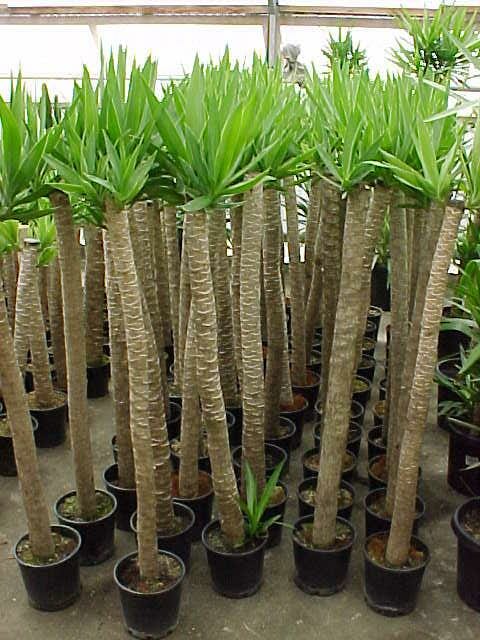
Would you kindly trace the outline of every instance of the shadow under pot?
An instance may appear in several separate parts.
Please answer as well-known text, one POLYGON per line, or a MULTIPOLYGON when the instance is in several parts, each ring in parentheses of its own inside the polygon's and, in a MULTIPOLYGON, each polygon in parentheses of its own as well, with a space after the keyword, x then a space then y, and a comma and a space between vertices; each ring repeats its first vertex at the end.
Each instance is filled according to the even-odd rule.
POLYGON ((82 541, 80 549, 80 566, 93 566, 101 563, 112 557, 115 548, 114 542, 115 519, 117 507, 117 502, 115 496, 105 491, 96 488, 95 492, 96 502, 96 517, 88 521, 78 516, 78 505, 75 491, 69 492, 58 499, 54 506, 54 512, 60 524, 69 526, 79 532, 82 541))
POLYGON ((415 609, 425 569, 430 559, 430 554, 426 545, 416 537, 412 535, 407 563, 400 567, 387 566, 385 559, 385 554, 388 537, 388 533, 383 532, 374 534, 366 539, 364 550, 365 574, 365 599, 369 607, 379 614, 391 617, 409 614, 415 609))
POLYGON ((214 495, 211 476, 206 471, 199 471, 199 478, 197 495, 188 499, 179 495, 179 477, 177 472, 172 473, 172 495, 176 502, 186 505, 191 509, 195 516, 195 521, 191 531, 191 541, 194 542, 201 540, 201 535, 204 527, 211 521, 214 495))
MULTIPOLYGON (((169 532, 157 532, 157 540, 159 549, 168 551, 180 557, 184 564, 188 573, 190 566, 190 557, 192 537, 192 530, 195 523, 195 515, 190 507, 177 501, 173 501, 173 508, 175 519, 175 527, 169 532)), ((131 529, 137 539, 137 511, 131 516, 131 529)))
POLYGON ((320 375, 321 373, 322 359, 321 350, 313 349, 311 352, 310 358, 308 364, 308 368, 315 373, 320 375))
POLYGON ((202 542, 207 554, 207 558, 214 590, 225 597, 237 599, 248 597, 254 594, 260 589, 263 579, 264 554, 267 542, 267 536, 247 541, 244 546, 233 548, 225 539, 221 531, 219 520, 214 520, 204 528, 202 535, 202 542))
POLYGON ((370 460, 376 456, 379 456, 385 454, 387 449, 386 445, 383 439, 383 426, 375 426, 368 431, 367 436, 368 456, 368 460, 370 460))
MULTIPOLYGON (((362 429, 360 425, 354 422, 350 422, 347 439, 347 450, 353 453, 358 458, 360 450, 362 435, 362 429)), ((321 430, 322 426, 320 422, 316 422, 313 426, 314 449, 320 450, 321 446, 321 430)))
POLYGON ((102 362, 97 364, 87 365, 87 397, 90 399, 100 398, 108 395, 108 387, 110 375, 110 362, 109 358, 105 357, 102 362))
POLYGON ((182 406, 174 402, 169 400, 169 407, 168 416, 166 416, 166 421, 169 441, 180 436, 181 424, 181 420, 182 406))
POLYGON ((285 513, 286 505, 288 498, 288 487, 283 482, 279 482, 267 508, 266 508, 262 519, 267 520, 273 517, 279 516, 278 522, 276 522, 269 527, 267 535, 267 543, 266 548, 272 548, 277 546, 281 543, 282 535, 284 527, 281 523, 283 522, 285 513))
POLYGON ((357 375, 354 379, 353 384, 353 400, 361 404, 364 410, 370 398, 371 392, 371 385, 370 381, 366 378, 357 375))
POLYGON ((43 611, 56 611, 66 608, 75 602, 80 595, 81 590, 79 560, 81 541, 79 533, 71 527, 56 525, 51 525, 51 530, 54 537, 55 549, 55 560, 47 564, 39 564, 38 561, 33 562, 32 554, 28 542, 28 533, 21 537, 14 547, 14 556, 19 566, 30 605, 34 608, 43 611))
MULTIPOLYGON (((320 451, 314 448, 306 451, 302 457, 303 477, 305 479, 312 476, 317 477, 318 475, 320 463, 320 451)), ((341 478, 349 483, 353 478, 356 469, 357 459, 355 455, 350 451, 346 450, 344 453, 342 463, 342 471, 341 478)))
POLYGON ((336 517, 336 538, 334 544, 326 549, 313 546, 313 515, 308 515, 299 519, 294 523, 293 542, 295 569, 294 582, 301 590, 310 595, 329 596, 342 590, 346 583, 351 553, 356 535, 354 527, 348 520, 336 517))
POLYGON ((302 440, 304 423, 305 423, 305 417, 308 407, 308 402, 301 394, 294 394, 293 399, 293 405, 280 405, 280 416, 290 419, 296 425, 296 431, 291 442, 291 451, 296 450, 300 445, 302 440))
POLYGON ((284 472, 288 473, 289 469, 291 448, 291 444, 296 432, 296 427, 294 423, 287 418, 280 416, 277 433, 270 436, 266 436, 265 439, 266 444, 272 444, 282 449, 286 453, 287 457, 284 467, 284 472))
POLYGON ((357 376, 368 380, 370 384, 372 384, 375 372, 376 366, 376 361, 374 357, 370 356, 363 356, 357 369, 357 376))
POLYGON ((114 495, 117 501, 117 508, 115 518, 116 527, 123 531, 131 531, 130 526, 130 519, 132 514, 137 508, 137 496, 135 487, 129 488, 120 486, 118 474, 118 466, 116 463, 106 468, 103 474, 104 482, 107 490, 110 494, 114 495))
MULTIPOLYGON (((298 508, 299 518, 308 515, 313 515, 315 504, 315 498, 317 483, 317 477, 312 476, 303 480, 299 485, 297 491, 298 508)), ((355 493, 354 487, 342 479, 338 493, 338 501, 337 516, 345 519, 350 520, 353 508, 355 493)))
POLYGON ((314 407, 318 396, 320 384, 320 375, 316 372, 307 370, 306 383, 305 385, 292 385, 292 388, 294 395, 299 395, 306 399, 308 404, 304 416, 304 421, 308 421, 312 419, 314 415, 314 407))
MULTIPOLYGON (((285 451, 276 445, 269 444, 265 444, 265 455, 266 479, 268 479, 273 473, 277 466, 281 463, 283 463, 282 471, 280 477, 284 476, 287 459, 287 455, 285 451)), ((232 452, 232 458, 233 466, 237 482, 240 482, 241 478, 242 460, 242 446, 235 448, 232 452)))
MULTIPOLYGON (((3 476, 12 477, 17 475, 17 470, 14 451, 13 438, 10 429, 7 414, 0 414, 0 475, 3 476)), ((38 428, 38 422, 32 415, 31 417, 32 427, 34 434, 38 428)))
POLYGON ((476 611, 480 611, 480 498, 476 497, 469 500, 457 508, 452 518, 452 527, 457 539, 457 593, 464 603, 476 611))
POLYGON ((158 586, 157 590, 148 590, 139 574, 137 559, 137 552, 130 553, 119 560, 114 567, 114 579, 119 592, 123 615, 126 628, 133 637, 144 639, 157 640, 166 636, 177 627, 180 607, 182 587, 186 572, 185 566, 180 557, 162 549, 159 553, 159 564, 158 586))
MULTIPOLYGON (((385 508, 386 492, 386 488, 382 488, 373 490, 366 495, 364 499, 365 517, 365 526, 366 538, 376 533, 388 532, 391 527, 391 516, 387 514, 385 508)), ((416 510, 412 533, 417 536, 420 525, 425 513, 425 503, 421 497, 417 495, 416 500, 416 510)))
POLYGON ((55 394, 57 401, 57 406, 50 408, 40 408, 36 406, 34 392, 28 394, 30 413, 38 421, 38 428, 35 433, 35 438, 36 446, 40 448, 52 448, 60 445, 65 441, 66 435, 66 427, 68 410, 67 397, 65 393, 55 390, 55 394))
MULTIPOLYGON (((199 470, 204 471, 210 474, 211 472, 211 465, 208 453, 207 437, 206 433, 202 433, 202 441, 199 446, 198 459, 198 466, 199 470)), ((176 438, 170 441, 170 457, 172 465, 174 471, 179 472, 181 453, 181 442, 179 438, 176 438)))

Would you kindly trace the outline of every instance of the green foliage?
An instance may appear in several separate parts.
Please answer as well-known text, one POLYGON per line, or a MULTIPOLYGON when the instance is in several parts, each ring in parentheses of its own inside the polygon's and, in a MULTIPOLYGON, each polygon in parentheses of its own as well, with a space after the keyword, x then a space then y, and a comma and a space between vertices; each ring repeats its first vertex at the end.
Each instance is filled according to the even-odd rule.
POLYGON ((262 493, 259 495, 257 483, 249 464, 245 462, 244 473, 245 471, 245 483, 246 501, 241 500, 240 505, 245 518, 245 534, 247 539, 262 537, 267 534, 269 528, 280 519, 280 516, 276 516, 263 520, 264 513, 268 506, 276 489, 283 465, 283 462, 278 465, 268 480, 262 493))
MULTIPOLYGON (((56 229, 52 214, 48 214, 29 223, 30 235, 40 241, 40 247, 38 261, 38 266, 47 266, 54 259, 57 254, 56 239, 56 229)), ((49 210, 49 205, 48 200, 41 200, 39 203, 39 209, 49 210)))
POLYGON ((480 258, 480 222, 476 213, 469 213, 466 225, 459 233, 456 244, 455 254, 455 258, 459 263, 461 268, 464 269, 469 262, 480 258))
POLYGON ((480 210, 480 117, 478 115, 472 132, 468 132, 471 134, 466 140, 466 144, 462 147, 461 159, 463 174, 463 183, 462 185, 466 200, 466 206, 470 209, 476 211, 480 210))
POLYGON ((19 222, 15 220, 7 220, 0 223, 0 255, 14 251, 19 250, 18 237, 19 222))
POLYGON ((440 415, 444 415, 456 418, 460 418, 464 426, 477 428, 480 433, 480 425, 472 425, 469 421, 474 415, 477 407, 480 403, 480 370, 478 366, 465 372, 466 353, 461 348, 460 357, 460 364, 456 365, 457 373, 454 378, 447 376, 438 369, 435 375, 435 382, 441 386, 448 389, 456 395, 458 399, 440 402, 440 415))
POLYGON ((354 46, 351 32, 348 30, 343 38, 341 27, 338 31, 337 39, 330 33, 327 48, 321 50, 328 60, 329 69, 331 72, 337 62, 341 68, 347 68, 350 74, 360 71, 366 70, 368 65, 367 60, 366 51, 359 46, 361 45, 354 46))
POLYGON ((387 266, 389 275, 390 275, 390 220, 389 213, 387 213, 384 218, 380 232, 380 236, 375 248, 374 263, 373 261, 372 269, 377 263, 382 265, 387 266))

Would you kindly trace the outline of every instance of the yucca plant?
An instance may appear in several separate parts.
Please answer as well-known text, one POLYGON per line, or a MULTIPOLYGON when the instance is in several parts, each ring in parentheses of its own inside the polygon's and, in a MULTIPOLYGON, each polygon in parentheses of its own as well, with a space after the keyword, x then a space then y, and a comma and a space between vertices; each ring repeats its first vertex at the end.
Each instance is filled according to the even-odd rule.
POLYGON ((341 27, 336 37, 330 33, 327 47, 321 51, 328 61, 328 68, 330 72, 337 63, 342 68, 344 67, 348 69, 349 73, 353 73, 366 70, 368 66, 366 51, 360 47, 360 44, 354 45, 351 31, 346 31, 345 36, 343 36, 341 27))

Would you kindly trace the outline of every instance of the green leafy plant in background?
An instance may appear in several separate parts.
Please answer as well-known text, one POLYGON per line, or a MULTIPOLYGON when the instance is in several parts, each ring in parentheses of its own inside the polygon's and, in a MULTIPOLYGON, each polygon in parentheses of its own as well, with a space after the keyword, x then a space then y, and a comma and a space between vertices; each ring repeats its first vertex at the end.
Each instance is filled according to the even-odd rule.
MULTIPOLYGON (((57 256, 56 239, 56 229, 53 218, 51 214, 47 214, 42 217, 30 222, 29 225, 30 236, 39 240, 40 246, 38 260, 38 266, 47 266, 57 256)), ((41 199, 38 204, 39 210, 51 210, 48 199, 41 199)))
POLYGON ((246 496, 245 500, 240 500, 240 504, 245 520, 245 536, 247 540, 265 536, 271 526, 279 521, 281 516, 279 515, 264 519, 264 515, 266 510, 271 503, 277 489, 279 479, 283 466, 283 462, 276 466, 272 474, 265 485, 264 489, 260 493, 255 477, 249 464, 245 462, 245 490, 246 496))
POLYGON ((342 29, 339 28, 337 38, 330 34, 328 43, 326 48, 322 49, 322 52, 326 57, 328 61, 328 68, 330 72, 335 64, 339 64, 341 68, 347 68, 350 73, 366 70, 368 66, 366 51, 358 45, 354 46, 351 31, 346 31, 344 38, 342 34, 342 29))

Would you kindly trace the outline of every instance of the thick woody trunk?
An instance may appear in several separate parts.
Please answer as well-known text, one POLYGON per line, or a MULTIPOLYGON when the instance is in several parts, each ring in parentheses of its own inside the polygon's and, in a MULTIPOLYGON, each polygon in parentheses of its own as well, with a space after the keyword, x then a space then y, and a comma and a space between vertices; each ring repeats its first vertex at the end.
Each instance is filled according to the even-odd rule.
POLYGON ((305 317, 304 276, 304 271, 300 259, 300 251, 298 227, 298 218, 296 192, 293 178, 286 178, 285 183, 285 200, 289 256, 290 294, 292 337, 291 375, 293 385, 303 386, 307 384, 306 373, 305 317))
POLYGON ((204 211, 186 215, 186 225, 188 229, 188 255, 190 271, 190 281, 197 347, 197 371, 202 410, 207 433, 209 454, 212 468, 213 485, 217 502, 222 531, 231 544, 241 544, 244 538, 244 523, 238 500, 239 496, 230 455, 225 410, 218 367, 217 331, 214 294, 209 259, 207 224, 207 216, 204 211))
POLYGON ((30 277, 23 263, 23 257, 22 252, 19 252, 20 258, 20 264, 15 302, 15 313, 14 324, 10 323, 14 328, 14 347, 17 361, 22 372, 25 373, 30 346, 29 342, 30 322, 28 281, 30 277))
POLYGON ((18 255, 17 251, 11 251, 4 256, 3 267, 3 274, 4 288, 7 300, 8 317, 11 329, 14 331, 15 327, 16 299, 17 295, 18 263, 18 255))
POLYGON ((243 373, 242 358, 242 349, 240 319, 240 293, 241 271, 242 233, 243 207, 237 207, 230 210, 232 245, 233 252, 232 261, 231 286, 232 298, 233 325, 233 329, 235 356, 236 367, 240 390, 242 387, 242 377, 243 373))
POLYGON ((48 266, 42 266, 38 268, 38 287, 41 307, 44 326, 47 327, 49 323, 48 304, 48 266))
POLYGON ((130 401, 130 425, 131 429, 137 494, 137 522, 138 564, 140 573, 143 578, 156 578, 158 574, 158 559, 154 470, 154 463, 149 416, 150 398, 148 351, 151 347, 147 344, 140 283, 136 274, 132 245, 128 228, 128 218, 126 210, 120 210, 111 203, 107 203, 106 214, 106 221, 116 277, 120 293, 127 345, 130 401))
POLYGON ((356 356, 356 343, 361 305, 361 282, 359 275, 362 269, 365 244, 365 222, 370 196, 370 191, 359 185, 348 197, 345 224, 341 276, 330 365, 328 390, 324 412, 324 424, 321 447, 321 461, 317 486, 313 533, 313 544, 319 547, 328 547, 334 543, 336 531, 337 497, 350 419, 351 393, 351 382, 354 372, 356 356))
POLYGON ((51 197, 57 234, 58 251, 61 273, 61 285, 63 305, 68 395, 69 419, 79 515, 84 519, 92 519, 96 511, 96 503, 90 435, 88 421, 85 333, 83 310, 83 299, 80 251, 74 226, 72 214, 67 196, 60 192, 54 192, 51 197))
POLYGON ((50 527, 49 511, 45 497, 39 470, 28 404, 24 388, 23 378, 16 360, 12 336, 4 298, 0 295, 0 378, 2 382, 2 393, 8 415, 9 423, 13 439, 18 476, 27 520, 29 539, 33 553, 40 558, 47 558, 53 555, 54 545, 50 527))
POLYGON ((284 321, 282 308, 284 299, 280 270, 280 254, 278 249, 280 233, 280 200, 278 191, 271 189, 265 189, 263 194, 264 216, 263 243, 264 284, 267 320, 267 332, 268 342, 267 361, 265 381, 265 400, 264 423, 266 436, 275 436, 278 432, 279 415, 282 384, 282 369, 281 364, 284 353, 284 321))
POLYGON ((178 393, 182 393, 183 388, 184 368, 184 357, 191 302, 191 297, 188 261, 186 240, 187 236, 185 228, 182 235, 182 253, 180 277, 179 317, 179 333, 178 356, 178 362, 175 360, 175 387, 178 393))
MULTIPOLYGON (((305 305, 307 303, 310 291, 313 274, 315 268, 314 263, 316 259, 316 242, 320 220, 321 196, 321 183, 319 177, 312 177, 309 199, 309 203, 306 221, 305 236, 305 305)), ((307 360, 308 358, 308 350, 307 352, 307 360)))
POLYGON ((147 213, 153 251, 153 257, 155 268, 155 275, 156 289, 159 308, 162 310, 162 326, 165 345, 171 345, 172 341, 171 330, 171 317, 170 300, 168 278, 168 269, 164 235, 163 215, 157 201, 147 202, 147 213))
POLYGON ((386 561, 393 566, 401 566, 407 561, 414 519, 418 476, 418 468, 424 431, 427 419, 432 380, 437 359, 437 344, 444 299, 448 281, 448 271, 462 213, 462 209, 448 206, 445 211, 442 225, 433 259, 425 296, 415 370, 411 387, 398 468, 396 493, 391 527, 386 554, 386 561))
POLYGON ((48 305, 50 332, 56 375, 56 383, 58 388, 67 392, 66 359, 64 329, 63 314, 63 306, 61 288, 61 284, 60 265, 57 255, 49 265, 48 282, 48 305))
POLYGON ((163 213, 168 266, 170 304, 175 362, 179 360, 179 312, 180 290, 180 261, 177 230, 177 224, 176 207, 166 206, 163 213))
POLYGON ((103 250, 102 230, 92 226, 86 226, 84 230, 86 242, 85 287, 85 312, 86 334, 86 351, 87 365, 92 367, 101 365, 104 359, 103 349, 104 319, 105 273, 105 268, 103 250))
POLYGON ((260 305, 260 259, 262 236, 263 212, 263 185, 258 185, 246 194, 242 217, 242 242, 240 288, 240 314, 243 374, 242 395, 243 419, 242 450, 242 488, 245 484, 244 466, 247 461, 261 491, 265 482, 264 421, 264 399, 263 354, 261 334, 260 305))
POLYGON ((111 381, 111 386, 116 436, 116 442, 118 450, 118 481, 120 487, 135 488, 135 474, 130 426, 129 383, 129 376, 126 339, 121 300, 118 281, 115 272, 109 236, 104 230, 104 244, 107 302, 109 329, 111 381))

